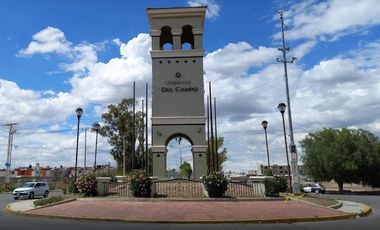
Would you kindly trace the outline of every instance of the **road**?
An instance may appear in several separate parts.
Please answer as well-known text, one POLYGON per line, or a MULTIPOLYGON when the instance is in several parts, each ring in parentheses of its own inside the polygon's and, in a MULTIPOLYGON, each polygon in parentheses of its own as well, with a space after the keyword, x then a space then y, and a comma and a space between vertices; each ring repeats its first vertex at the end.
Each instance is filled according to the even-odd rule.
MULTIPOLYGON (((373 209, 373 214, 367 217, 359 218, 348 220, 331 221, 287 224, 282 223, 278 224, 217 224, 213 225, 209 224, 151 224, 129 223, 98 221, 91 221, 69 220, 53 218, 49 218, 31 217, 7 213, 3 211, 0 211, 0 230, 34 230, 36 229, 41 230, 47 229, 52 230, 73 230, 75 229, 88 230, 129 229, 145 229, 143 230, 153 229, 164 230, 179 229, 183 230, 198 229, 222 230, 227 229, 241 230, 250 229, 300 229, 304 230, 313 229, 346 229, 377 229, 380 224, 380 196, 327 195, 322 196, 338 199, 347 200, 365 203, 373 209)), ((0 194, 0 207, 4 207, 8 204, 14 201, 10 194, 0 194)))

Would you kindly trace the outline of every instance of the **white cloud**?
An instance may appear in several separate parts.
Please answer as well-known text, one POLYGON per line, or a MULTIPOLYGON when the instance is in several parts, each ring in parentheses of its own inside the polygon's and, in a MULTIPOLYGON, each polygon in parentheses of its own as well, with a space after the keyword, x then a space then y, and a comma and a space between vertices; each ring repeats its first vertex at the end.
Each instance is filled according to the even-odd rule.
POLYGON ((348 34, 357 33, 365 31, 369 28, 380 23, 380 8, 377 0, 349 0, 345 1, 337 0, 329 0, 325 1, 306 1, 294 4, 285 14, 286 22, 289 28, 286 35, 287 39, 295 40, 303 38, 325 40, 336 40, 348 34))
POLYGON ((20 55, 30 56, 39 53, 41 54, 50 53, 67 54, 71 49, 71 43, 66 40, 64 33, 60 30, 56 28, 50 26, 45 29, 33 35, 33 41, 29 43, 28 47, 19 51, 20 55))
POLYGON ((253 67, 259 67, 263 65, 274 61, 278 54, 278 50, 274 48, 260 47, 255 49, 249 44, 245 42, 241 42, 237 43, 231 43, 222 48, 208 54, 205 59, 205 71, 208 72, 219 73, 223 73, 223 75, 219 75, 212 80, 221 80, 221 78, 231 76, 231 75, 238 76, 243 74, 247 74, 248 70, 253 67))
POLYGON ((190 0, 192 1, 188 1, 188 5, 193 7, 196 6, 207 6, 206 17, 209 18, 214 18, 219 16, 220 6, 213 0, 190 0))
POLYGON ((66 119, 69 114, 72 113, 72 108, 83 105, 83 100, 79 97, 74 97, 68 93, 61 92, 51 97, 47 97, 40 93, 35 91, 22 89, 18 87, 16 83, 4 80, 0 80, 0 102, 1 106, 0 115, 3 119, 3 122, 16 122, 41 124, 53 121, 60 121, 66 119), (12 113, 12 117, 8 115, 12 113))
POLYGON ((62 64, 63 68, 67 71, 78 72, 84 72, 98 61, 97 58, 96 48, 98 48, 94 45, 88 44, 84 44, 82 43, 72 48, 71 52, 74 58, 74 62, 69 64, 62 64))

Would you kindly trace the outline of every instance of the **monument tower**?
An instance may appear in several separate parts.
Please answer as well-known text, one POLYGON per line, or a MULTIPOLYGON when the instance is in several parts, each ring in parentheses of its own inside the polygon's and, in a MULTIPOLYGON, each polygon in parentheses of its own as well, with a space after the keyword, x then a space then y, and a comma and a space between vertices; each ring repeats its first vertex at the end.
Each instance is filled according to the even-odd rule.
POLYGON ((193 167, 193 178, 198 179, 203 175, 207 175, 207 154, 206 156, 207 147, 205 137, 204 87, 203 74, 203 58, 204 52, 202 44, 202 39, 206 7, 181 7, 179 8, 148 8, 147 12, 149 19, 152 42, 151 56, 152 60, 152 143, 153 176, 161 178, 166 177, 167 152, 167 145, 174 138, 179 137, 187 139, 192 144, 193 167))

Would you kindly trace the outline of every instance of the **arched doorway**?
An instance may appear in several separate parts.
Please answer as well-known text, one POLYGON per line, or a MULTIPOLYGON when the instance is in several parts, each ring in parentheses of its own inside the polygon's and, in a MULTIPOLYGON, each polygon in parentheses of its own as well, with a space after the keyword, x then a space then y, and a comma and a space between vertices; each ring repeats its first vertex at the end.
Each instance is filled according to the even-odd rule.
POLYGON ((193 167, 192 145, 190 141, 185 137, 180 135, 174 137, 168 142, 167 147, 167 166, 166 170, 168 174, 167 177, 170 179, 174 179, 183 178, 188 179, 193 178, 193 173, 192 173, 194 166, 193 167))

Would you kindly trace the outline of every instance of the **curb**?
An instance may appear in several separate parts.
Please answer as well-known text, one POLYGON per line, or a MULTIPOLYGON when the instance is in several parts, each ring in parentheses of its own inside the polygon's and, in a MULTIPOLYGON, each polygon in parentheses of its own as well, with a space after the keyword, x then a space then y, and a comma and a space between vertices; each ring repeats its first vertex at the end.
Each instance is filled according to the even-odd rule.
POLYGON ((6 205, 6 208, 5 206, 4 211, 10 213, 23 215, 30 211, 43 208, 52 206, 57 205, 74 201, 78 198, 76 197, 74 198, 73 198, 65 200, 55 203, 50 204, 43 206, 38 206, 33 209, 32 209, 25 211, 16 211, 11 209, 10 206, 12 203, 6 205))
POLYGON ((367 216, 372 213, 372 210, 368 205, 362 204, 366 207, 362 209, 361 208, 361 213, 359 214, 357 214, 361 217, 367 216))
POLYGON ((337 209, 341 208, 343 205, 343 203, 337 200, 335 201, 338 201, 338 204, 333 205, 329 206, 327 206, 328 208, 337 209))
POLYGON ((162 224, 166 223, 177 224, 233 224, 231 223, 242 224, 247 223, 254 224, 277 223, 285 223, 306 222, 310 222, 327 221, 348 219, 355 218, 357 214, 348 214, 333 216, 309 217, 296 217, 288 218, 266 219, 240 220, 215 220, 217 221, 209 220, 193 220, 189 221, 173 220, 150 220, 132 219, 110 218, 88 217, 83 216, 81 217, 76 217, 57 215, 59 216, 50 215, 34 214, 26 212, 22 213, 19 212, 18 215, 30 216, 53 219, 55 218, 60 219, 82 220, 97 221, 117 222, 134 223, 155 223, 162 224))
MULTIPOLYGON (((35 217, 46 218, 50 218, 78 220, 103 221, 115 222, 136 223, 158 223, 193 224, 214 224, 233 223, 242 224, 247 223, 254 224, 277 223, 284 223, 307 222, 328 221, 337 220, 350 219, 354 218, 358 216, 365 216, 369 215, 372 211, 369 206, 365 205, 365 208, 362 209, 360 214, 356 213, 345 213, 341 215, 330 216, 312 217, 300 217, 282 218, 268 219, 226 220, 187 220, 183 221, 179 220, 158 220, 148 219, 144 220, 138 219, 108 218, 82 216, 76 217, 60 215, 47 215, 30 213, 29 211, 74 201, 77 200, 86 200, 86 198, 75 198, 67 200, 61 202, 43 206, 38 207, 34 209, 23 212, 18 212, 11 209, 9 204, 5 207, 5 211, 12 214, 35 217)), ((235 202, 239 200, 229 200, 232 202, 235 202)), ((310 204, 319 206, 319 205, 311 203, 310 204)), ((137 199, 134 201, 143 201, 137 199)), ((329 207, 323 206, 321 206, 327 208, 329 207)), ((210 200, 204 200, 207 201, 212 201, 210 200)), ((303 202, 301 201, 297 200, 299 202, 303 202)))

